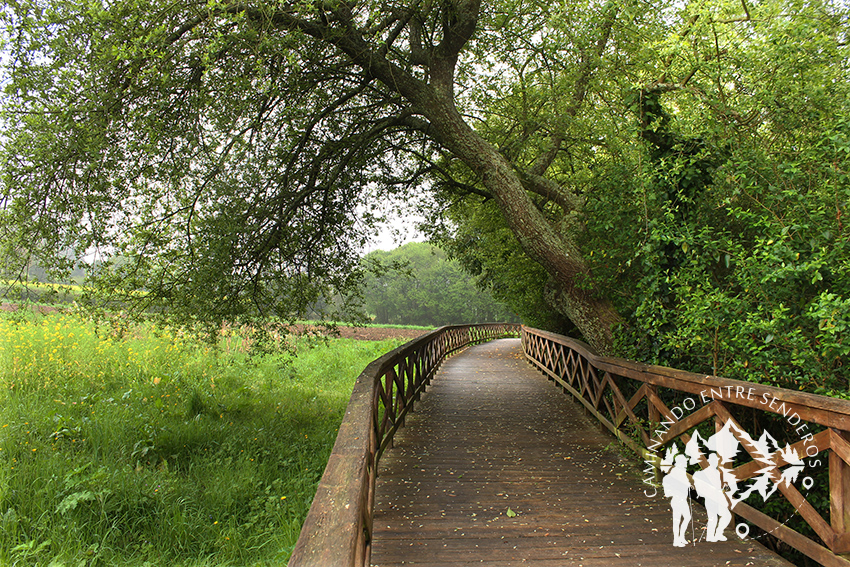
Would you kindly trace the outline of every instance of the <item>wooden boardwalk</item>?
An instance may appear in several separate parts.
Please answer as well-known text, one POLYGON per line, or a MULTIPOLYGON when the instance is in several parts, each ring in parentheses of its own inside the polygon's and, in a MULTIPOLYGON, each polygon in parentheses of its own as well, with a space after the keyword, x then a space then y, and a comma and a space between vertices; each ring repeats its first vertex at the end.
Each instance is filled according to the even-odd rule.
MULTIPOLYGON (((613 438, 583 413, 583 409, 525 362, 518 339, 503 339, 474 347, 447 361, 395 439, 395 445, 381 460, 376 492, 372 564, 381 567, 393 565, 448 566, 478 565, 601 566, 786 566, 791 565, 751 540, 742 542, 728 529, 729 542, 711 543, 700 541, 681 549, 672 546, 672 519, 668 501, 659 494, 656 498, 645 497, 640 470, 614 448, 613 438)), ((694 538, 700 540, 705 518, 695 513, 694 538)))

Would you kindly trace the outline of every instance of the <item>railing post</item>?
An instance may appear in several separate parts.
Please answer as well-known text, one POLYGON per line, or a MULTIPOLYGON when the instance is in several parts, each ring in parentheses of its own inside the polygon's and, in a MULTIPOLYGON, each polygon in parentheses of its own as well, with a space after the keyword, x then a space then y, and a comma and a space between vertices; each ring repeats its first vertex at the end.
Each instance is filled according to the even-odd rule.
POLYGON ((850 466, 839 453, 846 452, 838 449, 837 445, 845 445, 849 437, 847 432, 840 432, 832 429, 832 449, 829 455, 830 520, 836 535, 836 544, 832 550, 850 560, 850 541, 848 541, 848 532, 850 532, 850 466))
POLYGON ((650 424, 650 427, 653 428, 659 424, 661 420, 660 412, 653 402, 652 402, 650 396, 657 396, 657 386, 653 384, 646 384, 647 393, 649 394, 647 397, 647 418, 650 424))

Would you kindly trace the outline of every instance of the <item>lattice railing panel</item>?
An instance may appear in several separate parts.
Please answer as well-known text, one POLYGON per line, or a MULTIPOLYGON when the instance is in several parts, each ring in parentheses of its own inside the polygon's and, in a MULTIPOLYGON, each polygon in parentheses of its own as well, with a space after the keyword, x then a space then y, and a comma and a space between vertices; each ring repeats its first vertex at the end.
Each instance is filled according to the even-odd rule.
MULTIPOLYGON (((523 327, 523 347, 528 360, 572 395, 620 440, 638 454, 658 466, 665 451, 673 445, 687 447, 699 431, 711 433, 727 429, 744 451, 735 455, 733 473, 740 482, 751 481, 762 475, 776 486, 776 492, 794 508, 822 541, 817 542, 789 528, 779 519, 771 517, 743 501, 737 502, 733 512, 824 565, 849 567, 850 560, 842 556, 850 552, 850 402, 758 384, 690 373, 668 368, 650 366, 626 360, 600 356, 582 342, 546 332, 523 327), (771 459, 765 460, 766 453, 758 440, 735 419, 731 407, 779 416, 793 423, 802 438, 771 453, 771 459), (783 476, 800 463, 799 455, 828 459, 830 509, 825 518, 794 482, 783 482, 783 476), (693 402, 686 416, 681 406, 669 407, 664 399, 693 402), (622 389, 626 384, 631 395, 627 396, 622 389)), ((705 469, 709 462, 701 456, 693 461, 705 469)))

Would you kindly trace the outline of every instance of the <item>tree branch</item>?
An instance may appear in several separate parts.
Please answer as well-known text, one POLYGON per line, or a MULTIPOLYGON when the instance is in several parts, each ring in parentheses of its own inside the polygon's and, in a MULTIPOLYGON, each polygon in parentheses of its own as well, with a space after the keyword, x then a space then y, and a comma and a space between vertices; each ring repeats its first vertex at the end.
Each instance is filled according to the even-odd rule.
POLYGON ((452 2, 445 2, 443 14, 443 38, 437 49, 440 58, 455 59, 474 33, 477 26, 480 8, 480 0, 456 0, 452 2))
MULTIPOLYGON (((582 53, 580 70, 573 86, 573 100, 569 107, 564 111, 563 115, 571 118, 575 116, 586 98, 588 85, 598 66, 598 61, 602 56, 609 42, 614 22, 619 11, 618 5, 609 2, 603 10, 603 16, 599 28, 599 36, 589 57, 586 50, 582 53)), ((561 148, 564 139, 562 128, 557 128, 550 138, 549 148, 538 157, 528 171, 529 175, 538 176, 543 176, 553 162, 561 148)))
POLYGON ((416 0, 396 21, 396 25, 390 32, 378 51, 378 56, 384 58, 387 54, 391 46, 408 24, 416 12, 416 9, 420 3, 421 0, 416 0))
POLYGON ((519 176, 524 188, 529 191, 545 198, 561 207, 564 212, 579 211, 582 209, 584 202, 582 198, 568 190, 564 189, 561 185, 550 179, 529 172, 525 173, 520 172, 519 176))

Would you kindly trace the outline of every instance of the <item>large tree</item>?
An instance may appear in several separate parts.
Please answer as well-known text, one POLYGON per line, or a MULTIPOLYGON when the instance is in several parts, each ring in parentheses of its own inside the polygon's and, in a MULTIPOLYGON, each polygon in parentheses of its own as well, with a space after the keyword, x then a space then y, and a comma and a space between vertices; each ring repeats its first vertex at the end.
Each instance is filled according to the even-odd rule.
POLYGON ((347 286, 358 235, 370 226, 358 223, 358 207, 370 200, 368 193, 416 180, 437 166, 430 161, 442 151, 462 162, 497 202, 525 250, 551 274, 566 299, 563 305, 589 341, 607 346, 617 315, 608 303, 574 284, 587 267, 570 236, 559 232, 532 199, 529 190, 568 204, 571 193, 542 178, 563 144, 558 124, 549 125, 550 140, 533 164, 515 163, 475 131, 457 100, 474 95, 479 74, 499 72, 499 37, 528 36, 523 56, 537 66, 556 62, 560 82, 565 81, 561 116, 565 122, 578 113, 620 13, 616 3, 575 5, 567 10, 509 3, 485 7, 477 0, 452 2, 145 2, 13 2, 6 10, 5 216, 10 252, 36 247, 40 257, 67 246, 80 250, 109 245, 129 259, 115 288, 145 287, 147 302, 166 300, 173 311, 182 306, 213 316, 231 316, 246 309, 287 311, 314 300, 324 285, 347 286), (533 34, 560 43, 554 46, 539 45, 533 34))
MULTIPOLYGON (((627 91, 650 95, 692 89, 703 78, 705 100, 693 108, 711 108, 736 80, 717 65, 734 45, 723 29, 753 25, 748 2, 674 7, 637 0, 584 1, 565 3, 463 0, 335 1, 76 2, 12 1, 5 10, 4 220, 7 257, 49 257, 55 250, 103 247, 127 260, 117 269, 102 270, 109 290, 143 288, 145 293, 126 297, 209 318, 235 317, 244 312, 293 314, 314 301, 327 289, 349 287, 357 277, 356 246, 372 230, 373 204, 392 194, 427 191, 436 184, 461 196, 475 195, 495 203, 522 251, 547 273, 549 303, 569 318, 590 343, 603 351, 611 349, 613 327, 622 319, 591 271, 580 244, 586 223, 588 162, 632 152, 621 133, 628 123, 621 107, 627 91)), ((649 118, 642 128, 647 140, 661 122, 649 118)), ((729 104, 727 115, 749 119, 729 104)), ((838 11, 821 4, 827 20, 838 11)))
MULTIPOLYGON (((844 226, 850 191, 850 68, 847 7, 824 2, 716 2, 683 7, 677 27, 649 38, 635 35, 629 61, 644 65, 606 65, 587 95, 587 105, 572 124, 563 153, 548 175, 564 184, 571 182, 583 200, 571 224, 593 275, 587 287, 606 292, 627 325, 617 336, 619 354, 649 362, 836 395, 847 395, 850 343, 850 239, 844 226)), ((445 183, 437 199, 453 222, 437 233, 449 250, 495 289, 517 289, 516 243, 503 237, 507 224, 493 212, 493 205, 445 183)), ((478 131, 492 139, 509 140, 510 124, 525 124, 527 108, 541 109, 525 102, 540 92, 540 82, 515 83, 478 131)), ((523 287, 551 293, 545 286, 522 280, 523 287)), ((557 219, 561 211, 544 202, 541 207, 557 219)), ((503 144, 514 152, 527 150, 503 144)))

